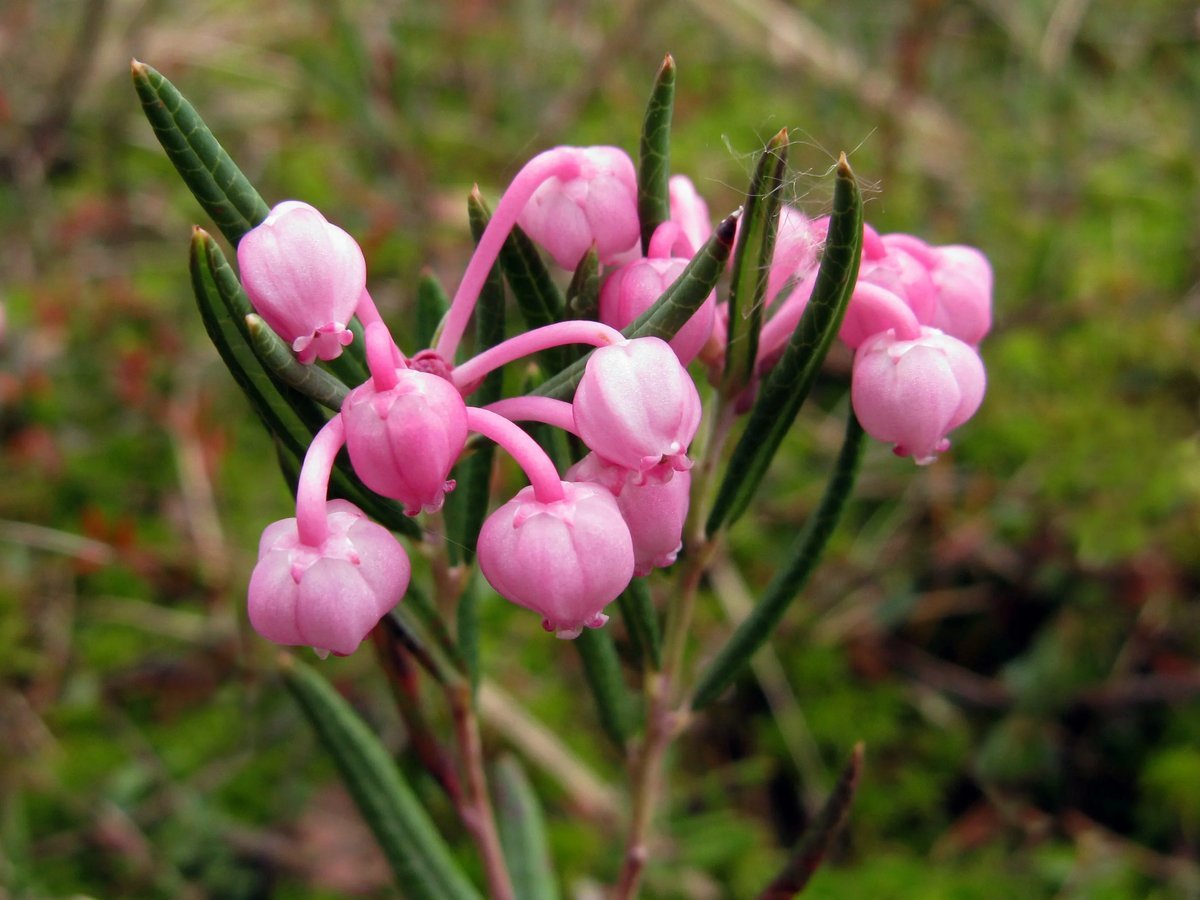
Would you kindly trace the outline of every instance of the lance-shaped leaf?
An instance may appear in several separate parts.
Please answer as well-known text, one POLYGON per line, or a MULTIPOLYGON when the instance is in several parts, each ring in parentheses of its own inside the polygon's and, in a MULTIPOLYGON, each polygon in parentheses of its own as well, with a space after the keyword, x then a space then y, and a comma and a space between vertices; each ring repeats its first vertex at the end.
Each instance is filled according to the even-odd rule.
POLYGON ((759 900, 788 900, 802 892, 823 861, 834 841, 845 826, 860 778, 864 755, 864 746, 860 741, 853 749, 851 755, 826 803, 801 838, 784 868, 759 896, 759 900))
POLYGON ((773 257, 781 204, 783 179, 787 161, 788 133, 785 127, 771 139, 760 156, 747 196, 739 226, 738 240, 733 255, 728 312, 726 359, 721 389, 724 396, 733 397, 752 380, 764 313, 768 277, 773 257))
POLYGON ((421 273, 418 283, 416 299, 416 340, 419 347, 433 347, 436 340, 438 328, 450 305, 450 300, 440 282, 432 271, 426 270, 421 273))
POLYGON ((571 317, 582 319, 594 319, 598 317, 599 298, 601 282, 599 257, 594 244, 581 260, 574 273, 566 293, 567 308, 571 317))
MULTIPOLYGON (((737 218, 735 213, 719 224, 713 235, 657 301, 621 332, 628 338, 655 336, 668 342, 703 304, 723 273, 733 244, 737 218)), ((583 374, 587 357, 583 357, 545 381, 532 393, 559 399, 570 399, 583 374)))
POLYGON ((644 659, 655 671, 662 668, 662 651, 660 631, 657 614, 654 608, 646 578, 633 578, 628 588, 617 598, 618 606, 635 652, 639 658, 644 659))
POLYGON ((623 755, 631 731, 633 712, 630 702, 630 696, 622 677, 620 660, 608 630, 586 628, 573 642, 583 664, 585 679, 593 696, 602 728, 623 755))
MULTIPOLYGON (((239 282, 215 240, 204 229, 195 228, 190 250, 190 268, 195 296, 205 329, 222 359, 266 428, 296 460, 302 460, 314 435, 325 423, 326 419, 312 399, 274 378, 251 344, 246 318, 252 311, 239 282)), ((343 453, 333 471, 330 482, 330 494, 350 501, 385 526, 414 538, 420 538, 420 530, 395 502, 379 496, 365 487, 354 473, 343 453)))
MULTIPOLYGON (((562 295, 534 244, 519 227, 514 225, 498 254, 498 264, 511 289, 518 308, 528 328, 531 329, 561 321, 564 315, 565 303, 562 295)), ((476 223, 486 226, 491 217, 491 210, 476 187, 468 197, 468 209, 473 231, 477 240, 482 231, 476 223)), ((551 372, 558 371, 566 365, 567 357, 563 348, 556 347, 539 352, 538 357, 545 369, 551 372)))
POLYGON ((350 389, 336 377, 317 366, 301 364, 284 341, 272 330, 260 316, 253 313, 245 317, 249 340, 256 354, 270 372, 279 380, 320 404, 336 412, 350 389))
POLYGON ((480 894, 464 875, 421 804, 403 778, 388 752, 360 717, 319 673, 288 655, 281 666, 284 681, 334 761, 350 793, 396 875, 397 885, 405 896, 419 900, 479 900, 480 894))
POLYGON ((643 255, 648 253, 650 240, 656 228, 670 218, 669 189, 670 161, 670 134, 673 111, 676 76, 676 67, 672 56, 667 54, 658 72, 644 118, 641 134, 637 175, 638 196, 637 201, 643 255))
POLYGON ((744 512, 815 381, 822 364, 839 329, 856 282, 860 261, 863 224, 861 197, 854 175, 843 153, 838 163, 833 206, 826 245, 810 300, 781 357, 765 379, 746 426, 732 454, 705 528, 710 536, 727 523, 732 523, 744 512))
POLYGON ((214 137, 194 108, 168 80, 152 67, 135 60, 131 64, 131 75, 146 116, 171 162, 198 201, 232 245, 236 246, 244 234, 265 219, 269 212, 269 207, 214 137))
POLYGON ((543 813, 539 801, 518 761, 513 756, 504 756, 492 768, 492 780, 500 842, 516 896, 522 900, 558 900, 559 896, 551 863, 543 813))
POLYGON ((693 709, 700 709, 712 701, 740 674, 756 651, 769 639, 789 606, 804 586, 817 564, 839 520, 852 489, 857 472, 864 432, 850 409, 841 449, 818 506, 806 522, 789 551, 787 561, 777 572, 752 612, 741 624, 700 677, 692 703, 693 709))

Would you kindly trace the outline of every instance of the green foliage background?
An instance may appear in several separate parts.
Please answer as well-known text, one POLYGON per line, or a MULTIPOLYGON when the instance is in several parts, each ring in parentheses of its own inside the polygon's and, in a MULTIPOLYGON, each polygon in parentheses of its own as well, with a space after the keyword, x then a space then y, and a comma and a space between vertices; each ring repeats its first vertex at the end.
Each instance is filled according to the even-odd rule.
MULTIPOLYGON (((843 148, 868 187, 867 219, 878 228, 984 247, 996 269, 996 329, 982 347, 991 382, 985 406, 936 467, 918 470, 872 445, 857 494, 828 559, 773 643, 779 668, 744 680, 685 740, 676 758, 665 837, 646 892, 657 897, 747 897, 767 879, 856 739, 867 742, 867 768, 846 840, 809 890, 812 897, 1182 897, 1200 894, 1200 606, 1200 447, 1197 430, 1200 287, 1200 51, 1195 11, 1178 2, 931 0, 844 2, 482 3, 155 3, 10 0, 0 11, 0 295, 9 319, 0 362, 0 879, 14 896, 302 897, 387 893, 387 875, 294 706, 268 672, 271 650, 246 630, 241 604, 259 530, 289 506, 271 447, 213 353, 192 310, 186 263, 188 234, 201 215, 154 142, 127 81, 129 56, 147 60, 182 88, 269 202, 302 197, 361 239, 374 295, 399 332, 415 327, 416 282, 425 265, 453 286, 468 248, 465 198, 474 181, 493 201, 525 158, 555 143, 635 145, 650 80, 665 50, 679 63, 672 168, 693 177, 717 218, 737 205, 760 143, 784 125, 793 131, 791 200, 813 215, 827 207, 835 154, 843 148)), ((833 356, 818 396, 732 540, 738 572, 709 591, 696 628, 697 653, 714 649, 740 582, 758 590, 819 496, 821 470, 836 450, 849 356, 833 356)), ((484 667, 610 783, 621 770, 586 703, 577 658, 491 594, 481 606, 484 667)), ((579 798, 533 766, 564 887, 615 873, 610 826, 579 809, 579 798)), ((367 652, 324 667, 398 752, 405 740, 367 652)), ((436 817, 451 821, 436 792, 414 772, 436 817)))

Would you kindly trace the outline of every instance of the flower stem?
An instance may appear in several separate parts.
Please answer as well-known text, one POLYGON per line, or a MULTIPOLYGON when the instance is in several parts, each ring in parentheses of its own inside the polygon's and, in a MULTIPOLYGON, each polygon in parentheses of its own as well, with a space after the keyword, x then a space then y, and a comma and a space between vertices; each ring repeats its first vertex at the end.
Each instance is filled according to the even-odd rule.
POLYGON ((305 456, 298 480, 296 508, 297 529, 301 544, 312 547, 318 547, 327 539, 328 525, 326 509, 329 479, 335 458, 345 439, 344 423, 340 414, 330 419, 314 437, 305 456))
POLYGON ((484 409, 467 406, 467 428, 494 441, 509 453, 529 478, 538 502, 545 503, 557 502, 564 498, 563 485, 552 462, 536 441, 520 428, 502 416, 484 409))
POLYGON ((456 292, 435 349, 442 358, 452 363, 481 289, 506 239, 528 201, 542 183, 553 177, 569 180, 577 175, 579 167, 573 155, 565 155, 557 148, 534 156, 516 175, 499 202, 480 239, 456 292))
POLYGON ((483 409, 497 414, 511 421, 532 421, 546 424, 562 429, 578 437, 578 432, 574 419, 573 406, 570 402, 537 396, 527 395, 519 397, 506 398, 490 404, 483 409))
POLYGON ((512 361, 542 350, 567 344, 579 343, 599 347, 625 342, 626 338, 617 330, 599 322, 587 320, 569 320, 540 327, 513 337, 479 354, 455 368, 452 377, 453 384, 461 391, 469 392, 488 373, 512 361))

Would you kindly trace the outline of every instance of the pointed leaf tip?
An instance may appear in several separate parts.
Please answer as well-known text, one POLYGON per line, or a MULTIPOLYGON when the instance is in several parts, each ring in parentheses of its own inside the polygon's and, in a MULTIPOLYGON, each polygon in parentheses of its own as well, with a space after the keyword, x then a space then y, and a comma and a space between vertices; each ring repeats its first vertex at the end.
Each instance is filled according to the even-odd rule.
POLYGON ((737 224, 742 212, 740 208, 725 218, 717 227, 715 232, 718 240, 725 246, 731 247, 734 241, 737 230, 737 224))
POLYGON ((837 172, 839 176, 853 178, 854 174, 844 151, 839 154, 837 166, 837 172))

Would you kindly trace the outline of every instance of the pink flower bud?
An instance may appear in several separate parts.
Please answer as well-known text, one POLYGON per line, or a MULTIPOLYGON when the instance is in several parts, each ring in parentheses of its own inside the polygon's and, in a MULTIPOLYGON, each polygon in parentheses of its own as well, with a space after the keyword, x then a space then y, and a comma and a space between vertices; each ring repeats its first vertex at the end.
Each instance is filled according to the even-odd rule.
POLYGON ((675 253, 676 248, 672 248, 672 255, 693 255, 709 239, 713 230, 707 204, 697 191, 691 180, 683 175, 672 175, 669 180, 669 198, 670 220, 676 223, 690 244, 690 252, 686 254, 675 253))
MULTIPOLYGON (((622 330, 654 303, 687 266, 687 259, 674 258, 643 258, 620 267, 609 276, 601 291, 599 301, 599 318, 603 323, 622 330)), ((712 330, 716 306, 715 290, 669 342, 680 362, 685 365, 695 357, 708 339, 712 330)))
POLYGON ((839 331, 839 338, 853 350, 872 337, 890 329, 905 338, 913 338, 919 335, 920 322, 910 306, 896 293, 873 283, 860 280, 856 285, 839 331))
POLYGON ((981 404, 986 384, 986 375, 982 361, 973 349, 957 339, 932 328, 922 327, 918 339, 900 341, 893 330, 884 332, 868 340, 859 347, 854 360, 852 382, 852 402, 855 412, 865 431, 880 441, 895 444, 895 454, 902 456, 912 455, 918 464, 927 465, 950 446, 945 435, 971 417, 981 404))
POLYGON ((935 290, 930 274, 930 266, 934 257, 933 250, 915 237, 901 234, 882 235, 882 242, 888 252, 880 259, 862 262, 858 284, 870 283, 889 290, 904 300, 921 324, 932 325, 936 305, 935 290))
POLYGON ((634 555, 630 533, 610 492, 596 484, 562 482, 563 499, 546 503, 536 500, 533 487, 527 487, 487 518, 478 537, 478 561, 485 578, 501 596, 542 616, 544 628, 562 638, 576 638, 584 627, 600 627, 607 619, 602 610, 628 586, 634 571, 634 555))
POLYGON ((237 251, 242 283, 255 310, 277 334, 289 342, 301 362, 310 363, 317 358, 334 360, 354 337, 346 328, 366 284, 366 267, 361 249, 349 234, 328 222, 315 208, 297 201, 286 201, 275 206, 267 218, 241 238, 237 251))
POLYGON ((637 471, 645 471, 665 461, 675 469, 691 467, 685 454, 698 426, 701 414, 701 402, 694 383, 669 346, 659 338, 647 337, 598 348, 589 358, 573 400, 574 419, 579 434, 587 446, 609 462, 637 471))
POLYGON ((278 521, 265 528, 260 542, 259 555, 249 583, 248 608, 250 623, 263 637, 281 645, 305 645, 340 655, 352 653, 375 625, 404 595, 410 578, 410 564, 404 549, 388 530, 370 521, 356 506, 340 499, 327 502, 328 534, 318 547, 307 546, 300 541, 295 518, 278 521))
POLYGON ((930 274, 935 289, 936 309, 932 319, 933 326, 969 344, 978 344, 991 328, 993 276, 990 264, 983 253, 972 247, 960 245, 949 245, 935 248, 937 262, 930 274))
POLYGON ((768 303, 774 299, 789 280, 800 279, 817 263, 819 250, 826 237, 828 229, 828 219, 811 220, 797 209, 784 205, 780 210, 773 256, 768 278, 766 297, 768 303))
POLYGON ((408 515, 416 515, 423 510, 431 512, 441 508, 445 492, 455 485, 447 480, 451 469, 464 448, 467 436, 466 407, 458 391, 446 380, 436 375, 409 369, 395 369, 395 387, 379 390, 374 378, 351 391, 343 403, 341 414, 345 422, 347 449, 355 471, 365 484, 375 492, 402 502, 408 515))
POLYGON ((643 474, 610 464, 594 453, 590 453, 568 470, 566 478, 570 481, 600 484, 612 493, 632 537, 636 576, 646 576, 655 567, 666 567, 673 564, 682 545, 682 534, 689 505, 691 478, 689 471, 678 471, 662 465, 643 474))
POLYGON ((558 154, 577 165, 577 174, 572 178, 550 177, 535 191, 518 218, 518 224, 533 240, 547 250, 563 269, 574 269, 591 246, 595 243, 601 263, 606 265, 617 261, 622 254, 633 249, 640 236, 637 203, 636 175, 632 161, 624 151, 614 147, 600 146, 583 148, 563 146, 546 153, 558 154))

